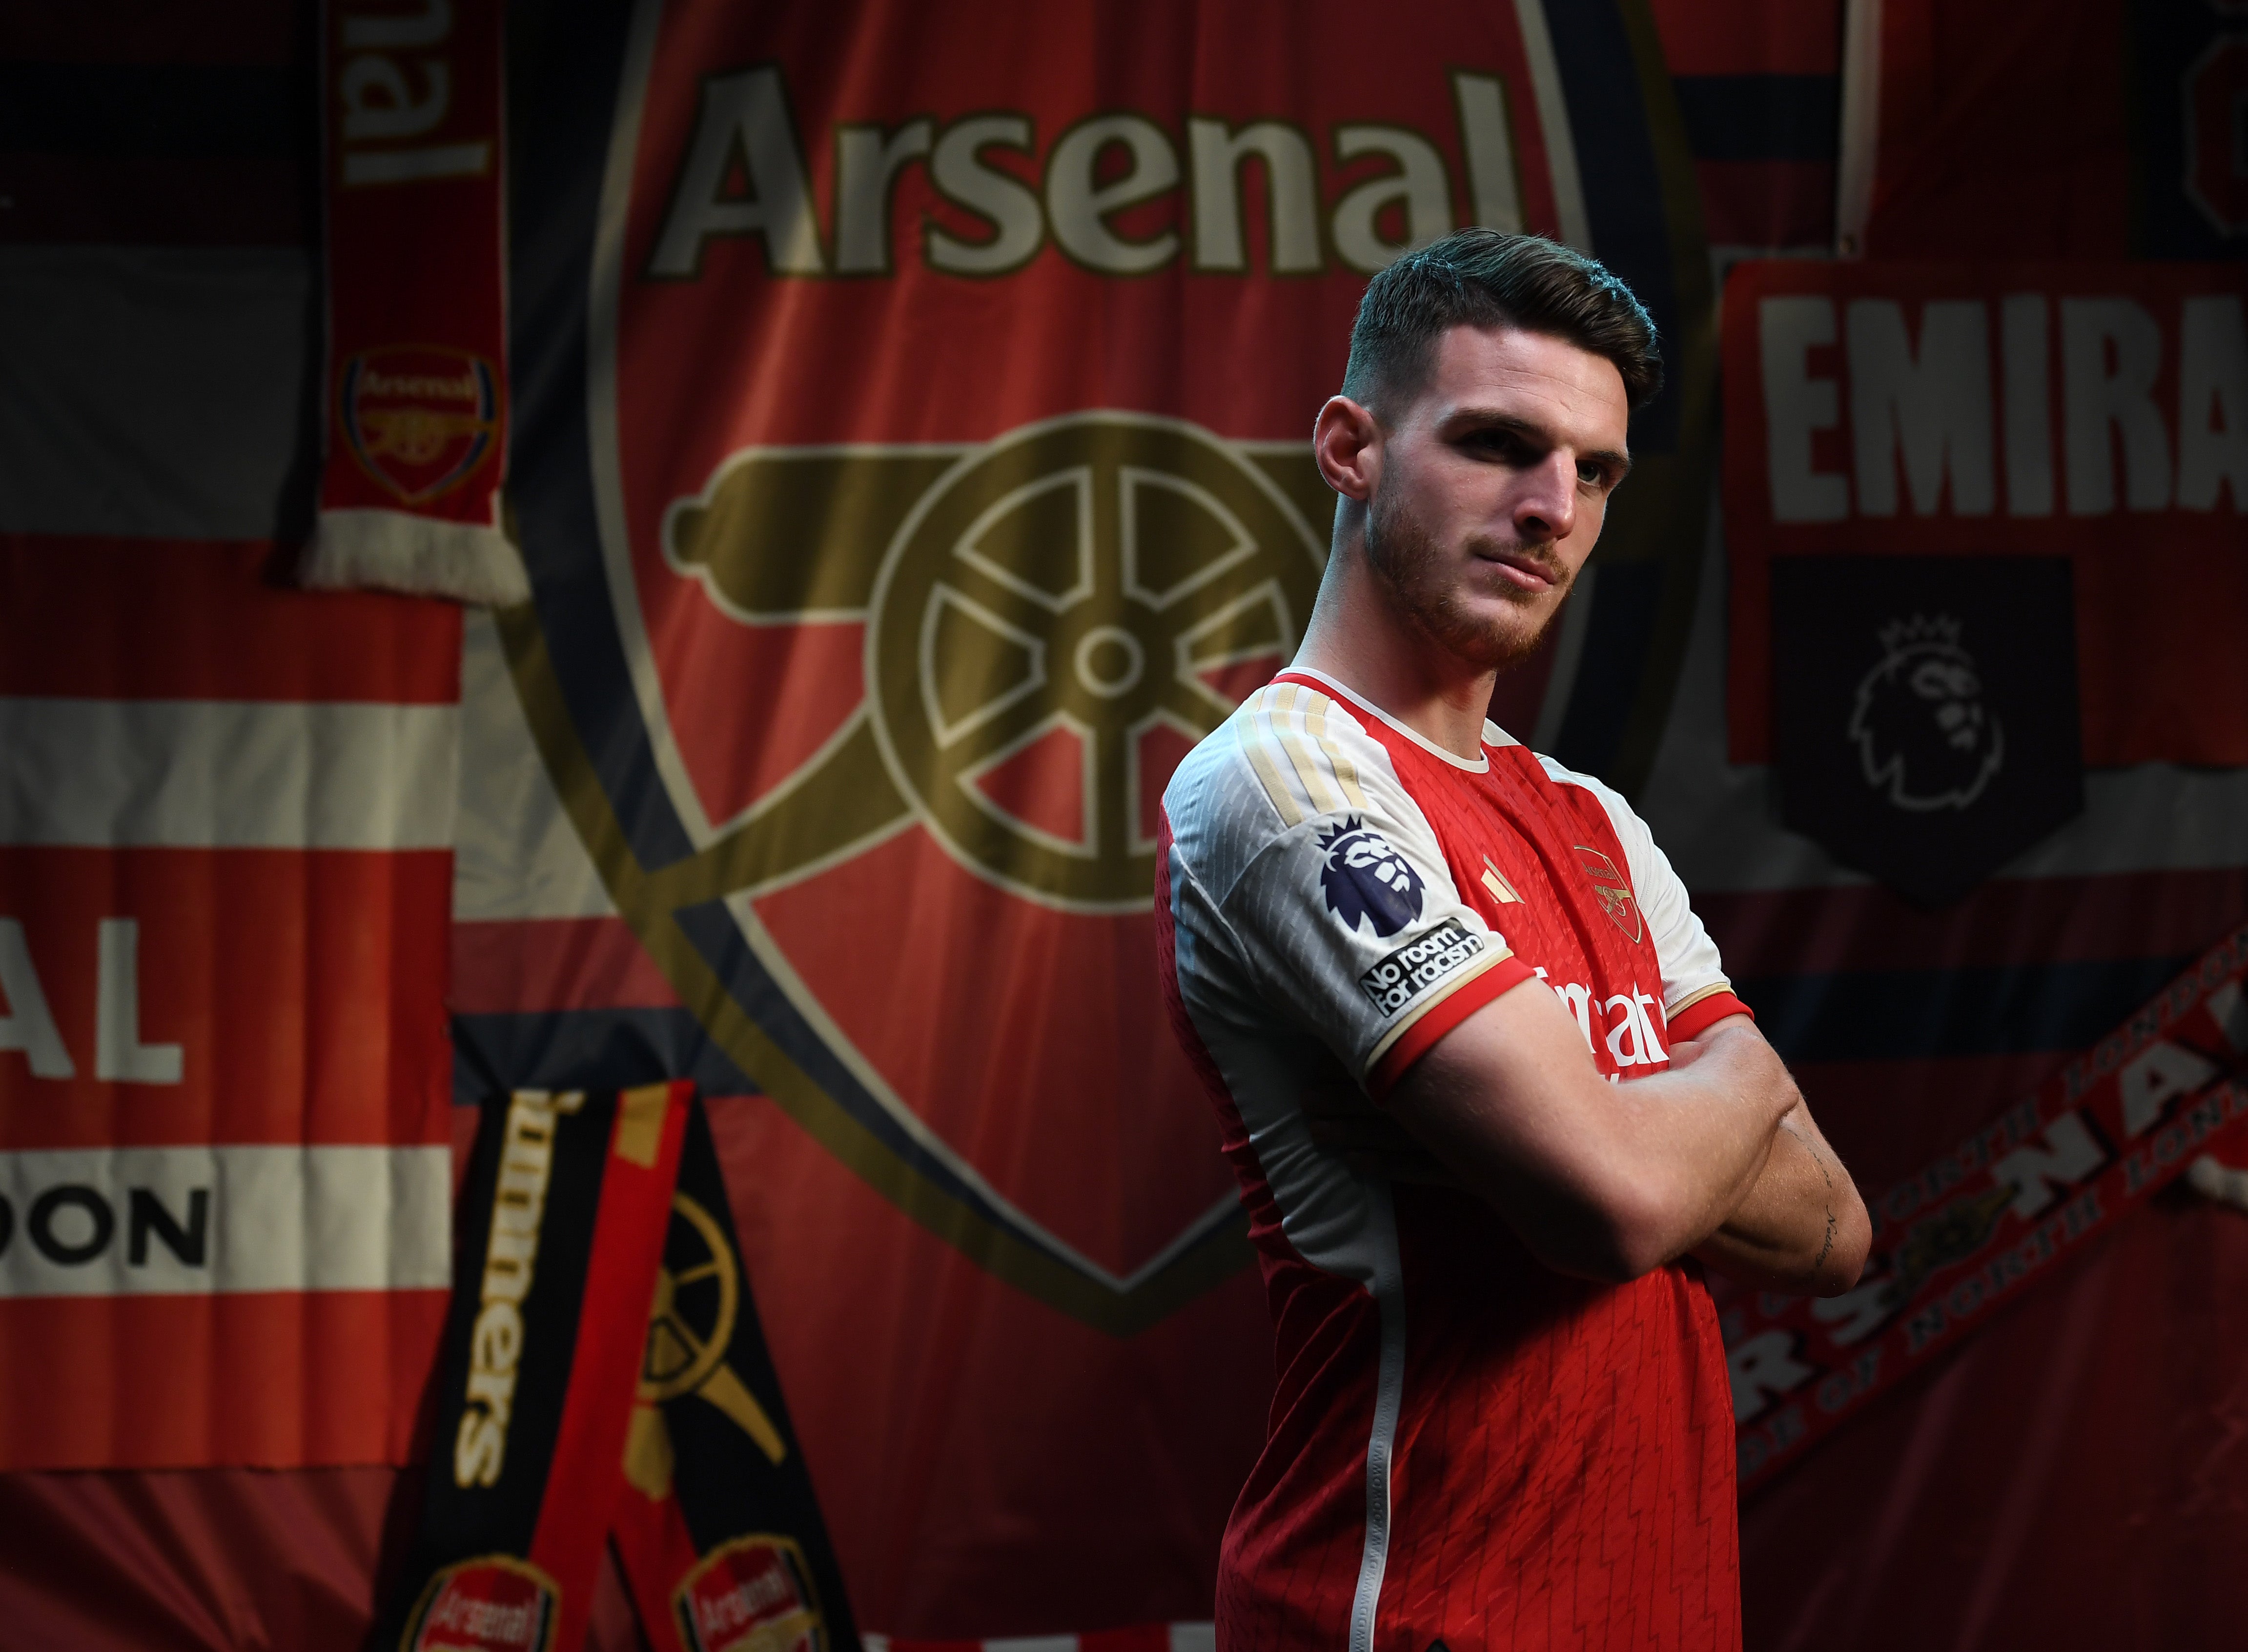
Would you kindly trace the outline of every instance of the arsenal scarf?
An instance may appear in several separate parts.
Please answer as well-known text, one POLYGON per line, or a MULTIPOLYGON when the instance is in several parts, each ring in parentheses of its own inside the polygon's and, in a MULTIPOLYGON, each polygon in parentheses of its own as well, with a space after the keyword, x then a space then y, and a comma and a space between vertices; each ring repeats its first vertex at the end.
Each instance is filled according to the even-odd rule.
POLYGON ((462 1205, 463 1237, 422 1522, 411 1559, 371 1644, 406 1651, 545 1652, 582 1645, 604 1539, 613 1546, 649 1644, 661 1652, 859 1652, 845 1588, 761 1332, 709 1128, 684 1081, 603 1097, 522 1090, 486 1107, 462 1205))
POLYGON ((743 1646, 774 1652, 857 1652, 858 1641, 844 1586, 766 1346, 734 1230, 711 1133, 699 1104, 690 1114, 624 1463, 627 1487, 617 1504, 611 1531, 646 1637, 655 1652, 716 1652, 743 1646))
POLYGON ((682 1081, 602 1096, 523 1090, 486 1106, 461 1205, 462 1240, 440 1384, 435 1446, 416 1546, 372 1644, 411 1652, 466 1648, 538 1652, 582 1646, 609 1511, 613 1504, 692 1087, 682 1081))
POLYGON ((303 584, 322 587, 371 586, 480 603, 527 600, 527 577, 499 522, 506 428, 501 0, 428 0, 403 9, 394 0, 328 0, 323 10, 326 370, 324 465, 314 535, 299 568, 303 584))
POLYGON ((2186 1170, 2215 1137, 2238 1141, 2248 1096, 2239 1069, 2248 1048, 2248 927, 2234 932, 2082 1058, 1936 1163, 1868 1202, 1874 1225, 1874 1253, 1861 1284, 1845 1295, 1820 1300, 1763 1294, 1723 1316, 1737 1427, 1740 1481, 1745 1490, 1767 1478, 1871 1400, 1985 1325, 1995 1308, 2186 1170))

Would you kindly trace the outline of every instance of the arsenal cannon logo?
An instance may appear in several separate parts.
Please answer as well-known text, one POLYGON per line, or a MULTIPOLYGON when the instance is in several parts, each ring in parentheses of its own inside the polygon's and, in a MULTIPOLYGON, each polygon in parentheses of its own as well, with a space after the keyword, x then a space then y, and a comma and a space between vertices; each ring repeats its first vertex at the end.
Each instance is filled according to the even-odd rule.
POLYGON ((1272 478, 1210 434, 1183 422, 1094 412, 1025 428, 950 461, 924 453, 744 454, 727 463, 702 497, 675 504, 665 522, 666 558, 706 584, 724 610, 750 622, 864 612, 867 744, 835 757, 866 767, 860 784, 888 792, 971 872, 1027 899, 1072 910, 1109 913, 1148 908, 1160 789, 1178 759, 1292 654, 1318 581, 1325 548, 1272 478))
POLYGON ((640 532, 602 545, 613 623, 636 678, 640 725, 590 738, 571 708, 572 679, 600 669, 600 651, 560 649, 528 612, 503 616, 518 687, 561 796, 633 932, 723 1055, 858 1175, 984 1265, 1063 1312, 1120 1333, 1159 1319, 1243 1262, 1237 1203, 1207 1141, 1206 1106, 1164 1028, 1149 953, 1160 794, 1179 759, 1292 655, 1319 586, 1331 500, 1302 442, 1251 449, 1175 418, 1093 410, 1019 427, 985 444, 742 449, 712 463, 696 490, 641 507, 640 532), (1139 1146, 1121 1160, 1112 1146, 1126 1120, 1139 1146), (1044 994, 1035 1036, 1018 1023, 1044 994), (977 1142, 1016 1141, 1003 1159, 977 1142))

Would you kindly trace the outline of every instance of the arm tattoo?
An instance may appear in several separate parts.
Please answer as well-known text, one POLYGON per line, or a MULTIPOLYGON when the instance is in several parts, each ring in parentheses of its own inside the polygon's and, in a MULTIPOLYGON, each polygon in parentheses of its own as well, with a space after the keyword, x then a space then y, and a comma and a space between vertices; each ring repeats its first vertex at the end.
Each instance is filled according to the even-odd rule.
POLYGON ((1820 1174, 1828 1191, 1825 1237, 1813 1265, 1814 1270, 1823 1265, 1830 1252, 1836 1235, 1838 1225, 1832 1202, 1833 1185, 1831 1174, 1809 1137, 1789 1121, 1782 1120, 1781 1128, 1795 1137, 1820 1174))

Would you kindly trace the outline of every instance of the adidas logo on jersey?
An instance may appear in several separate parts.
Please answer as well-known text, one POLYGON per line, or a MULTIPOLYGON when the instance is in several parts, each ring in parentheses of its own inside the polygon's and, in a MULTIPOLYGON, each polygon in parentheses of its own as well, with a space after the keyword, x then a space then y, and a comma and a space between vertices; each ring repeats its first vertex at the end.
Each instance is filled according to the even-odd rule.
POLYGON ((1500 905, 1523 903, 1523 898, 1488 856, 1484 856, 1480 883, 1500 905))

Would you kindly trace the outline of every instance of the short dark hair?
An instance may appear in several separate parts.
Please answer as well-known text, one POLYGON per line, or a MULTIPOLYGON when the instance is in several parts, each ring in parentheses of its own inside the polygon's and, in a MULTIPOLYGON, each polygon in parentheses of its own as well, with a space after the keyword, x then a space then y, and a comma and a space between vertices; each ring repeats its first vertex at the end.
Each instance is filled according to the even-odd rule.
POLYGON ((1342 394, 1367 406, 1381 393, 1412 394, 1426 380, 1435 341, 1452 326, 1516 327, 1559 338, 1613 362, 1621 377, 1630 408, 1645 407, 1662 389, 1664 374, 1653 320, 1627 285, 1598 261, 1543 236, 1470 227, 1398 258, 1372 278, 1354 321, 1342 394))

